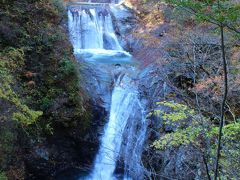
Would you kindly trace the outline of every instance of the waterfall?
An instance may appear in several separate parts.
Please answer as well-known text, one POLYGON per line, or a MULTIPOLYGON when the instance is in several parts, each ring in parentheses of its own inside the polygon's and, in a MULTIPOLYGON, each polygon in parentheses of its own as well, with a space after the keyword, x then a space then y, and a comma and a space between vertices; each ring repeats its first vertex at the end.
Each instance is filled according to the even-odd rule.
POLYGON ((128 122, 137 120, 135 118, 138 112, 141 114, 143 110, 140 104, 138 97, 138 93, 135 87, 131 85, 131 80, 126 74, 122 79, 121 75, 116 83, 116 84, 112 94, 112 98, 110 114, 109 121, 105 128, 103 137, 102 137, 100 150, 96 158, 93 174, 91 178, 94 179, 98 179, 98 178, 106 180, 113 179, 113 175, 120 152, 120 149, 123 142, 123 137, 124 131, 128 122))
POLYGON ((115 34, 110 13, 105 9, 100 8, 100 10, 93 7, 89 9, 80 7, 75 7, 68 10, 70 38, 75 50, 88 49, 96 49, 119 50, 123 50, 119 43, 115 34))
MULTIPOLYGON (((141 157, 146 131, 147 125, 145 117, 144 109, 140 101, 136 82, 133 78, 133 75, 138 72, 131 66, 126 67, 122 66, 119 74, 115 81, 113 89, 108 123, 105 126, 103 134, 100 141, 100 148, 94 162, 93 168, 90 174, 86 177, 81 177, 80 179, 94 180, 131 179, 143 179, 143 168, 141 164, 141 157), (120 175, 116 171, 118 164, 123 164, 124 173, 123 171, 120 175)), ((74 6, 75 7, 70 7, 68 11, 70 39, 73 45, 75 54, 77 58, 93 64, 102 63, 118 63, 123 64, 131 61, 131 55, 122 48, 119 43, 115 33, 111 15, 108 8, 100 6, 98 7, 74 6)))

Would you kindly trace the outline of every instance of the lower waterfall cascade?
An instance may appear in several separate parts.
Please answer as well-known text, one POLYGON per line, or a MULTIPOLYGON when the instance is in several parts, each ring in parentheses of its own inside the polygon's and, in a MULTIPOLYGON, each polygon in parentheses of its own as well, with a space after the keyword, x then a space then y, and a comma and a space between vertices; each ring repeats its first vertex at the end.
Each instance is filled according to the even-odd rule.
POLYGON ((0 0, 0 180, 240 180, 240 0, 86 0, 0 0))
POLYGON ((90 6, 78 5, 80 6, 69 7, 68 14, 69 24, 68 22, 70 38, 74 48, 74 52, 76 57, 83 60, 88 63, 93 63, 93 66, 99 63, 109 63, 109 66, 113 66, 113 70, 119 68, 110 64, 121 64, 120 71, 114 81, 114 85, 112 93, 110 106, 109 119, 104 128, 103 134, 100 140, 100 147, 94 162, 93 168, 88 176, 78 178, 81 179, 98 180, 127 179, 143 179, 144 169, 141 163, 141 156, 146 133, 147 125, 145 117, 144 107, 140 100, 136 82, 133 77, 137 70, 133 65, 125 65, 125 63, 131 61, 131 55, 122 48, 115 33, 110 8, 101 6, 90 6), (119 163, 121 161, 123 172, 119 174, 116 170, 119 163))

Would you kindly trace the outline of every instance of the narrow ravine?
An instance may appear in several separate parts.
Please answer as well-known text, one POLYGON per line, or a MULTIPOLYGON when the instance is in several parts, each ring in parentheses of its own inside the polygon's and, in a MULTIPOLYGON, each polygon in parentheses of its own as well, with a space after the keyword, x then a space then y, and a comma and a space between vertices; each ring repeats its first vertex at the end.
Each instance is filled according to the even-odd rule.
POLYGON ((134 78, 138 72, 134 65, 131 55, 121 47, 115 34, 110 10, 110 6, 115 6, 112 4, 110 5, 97 5, 79 5, 69 6, 68 10, 70 38, 74 48, 75 56, 82 62, 98 67, 103 63, 107 69, 111 68, 110 73, 113 80, 112 84, 113 84, 108 121, 105 126, 100 141, 100 148, 96 156, 93 167, 89 174, 84 177, 79 177, 79 179, 85 179, 96 180, 101 179, 105 180, 118 179, 143 179, 144 172, 141 163, 141 155, 147 127, 145 117, 144 107, 139 98, 138 88, 136 80, 134 78))
POLYGON ((240 0, 217 1, 181 0, 59 0, 0 0, 0 180, 149 180, 162 180, 175 179, 192 180, 221 179, 240 180, 240 25, 240 0))

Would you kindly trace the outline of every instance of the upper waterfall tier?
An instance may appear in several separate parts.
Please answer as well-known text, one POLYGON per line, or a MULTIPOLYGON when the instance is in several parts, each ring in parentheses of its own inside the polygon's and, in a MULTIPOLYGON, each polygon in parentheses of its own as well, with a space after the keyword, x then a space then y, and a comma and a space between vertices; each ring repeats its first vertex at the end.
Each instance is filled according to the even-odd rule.
MULTIPOLYGON (((87 176, 83 175, 78 179, 93 180, 101 179, 105 180, 126 179, 143 179, 143 170, 141 162, 141 157, 147 126, 144 109, 139 98, 138 87, 135 74, 137 74, 136 68, 129 66, 121 66, 125 63, 133 63, 132 56, 121 47, 118 41, 113 24, 112 17, 116 17, 116 13, 111 17, 112 6, 99 4, 97 6, 83 5, 69 7, 68 13, 69 21, 69 33, 74 49, 75 56, 79 61, 91 66, 90 70, 105 68, 103 71, 111 76, 113 81, 109 85, 109 91, 113 88, 110 104, 109 120, 104 129, 100 142, 100 147, 94 163, 92 171, 87 176), (99 63, 106 63, 115 64, 115 66, 104 65, 99 63)), ((93 73, 92 77, 87 77, 92 85, 89 87, 96 87, 108 91, 108 88, 102 88, 106 83, 106 79, 101 79, 98 77, 103 77, 102 72, 97 74, 93 73), (93 82, 91 78, 97 81, 97 87, 93 82)), ((103 91, 104 95, 108 92, 103 91)))
POLYGON ((69 22, 69 29, 72 43, 74 47, 75 52, 80 49, 96 49, 117 50, 123 50, 119 43, 115 34, 112 22, 112 18, 110 14, 106 8, 93 8, 95 7, 88 8, 84 8, 82 6, 69 8, 68 12, 69 22))

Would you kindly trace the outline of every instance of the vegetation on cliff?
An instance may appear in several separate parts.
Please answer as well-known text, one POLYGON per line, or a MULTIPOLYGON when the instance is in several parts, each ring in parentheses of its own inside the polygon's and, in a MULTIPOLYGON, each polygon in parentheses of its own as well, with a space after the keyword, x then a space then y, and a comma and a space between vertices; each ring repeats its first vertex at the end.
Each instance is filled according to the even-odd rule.
MULTIPOLYGON (((143 39, 145 43, 143 51, 139 56, 146 65, 149 62, 157 64, 166 81, 175 91, 175 98, 171 97, 165 97, 168 101, 156 103, 153 109, 149 116, 152 121, 159 121, 155 124, 164 123, 159 127, 153 127, 154 131, 160 132, 160 137, 154 140, 151 146, 157 151, 147 158, 151 159, 158 155, 159 160, 153 160, 162 162, 158 166, 153 162, 146 165, 152 173, 153 177, 158 178, 163 176, 185 178, 195 177, 211 179, 216 179, 219 177, 229 179, 236 179, 240 176, 239 172, 239 144, 237 140, 239 137, 239 96, 240 92, 239 85, 239 50, 240 5, 238 1, 182 1, 169 0, 165 1, 132 1, 141 19, 142 26, 137 31, 136 36, 143 39), (176 166, 188 169, 179 176, 180 172, 172 167, 172 159, 175 159, 176 166), (176 159, 180 156, 186 159, 183 165, 178 165, 182 162, 176 159), (174 157, 167 157, 171 152, 174 157), (167 173, 164 168, 169 168, 167 173), (201 158, 197 159, 197 153, 201 158), (163 154, 167 155, 162 158, 163 154)), ((158 101, 159 96, 155 98, 154 102, 158 101)))
MULTIPOLYGON (((154 98, 149 100, 151 104, 148 116, 151 136, 148 140, 149 145, 143 155, 143 163, 147 169, 145 174, 154 179, 218 179, 240 179, 240 145, 239 141, 240 135, 240 74, 240 46, 239 42, 240 14, 240 6, 237 0, 222 1, 206 0, 201 1, 189 0, 168 0, 164 1, 150 0, 130 0, 137 13, 140 23, 132 35, 138 42, 143 43, 132 54, 140 61, 142 66, 153 64, 155 69, 149 73, 157 81, 149 80, 151 86, 162 83, 161 95, 155 96, 157 90, 153 90, 154 98), (155 72, 156 68, 162 72, 155 72)), ((43 179, 50 175, 54 177, 55 169, 65 169, 79 166, 79 159, 83 159, 90 164, 92 160, 87 153, 94 154, 97 149, 96 144, 91 142, 92 138, 88 133, 82 144, 81 134, 90 124, 89 120, 90 116, 85 103, 84 94, 80 87, 81 81, 78 65, 73 56, 72 47, 69 43, 64 25, 65 21, 65 11, 60 0, 0 0, 0 127, 0 179, 35 179, 34 172, 39 170, 37 179, 43 179), (85 148, 79 147, 86 145, 90 147, 85 148), (77 149, 78 154, 71 148, 77 149), (90 148, 92 152, 87 152, 90 148)), ((92 128, 94 139, 99 131, 92 128)), ((97 116, 104 115, 96 111, 97 116)))
POLYGON ((63 26, 65 21, 65 10, 62 5, 62 2, 57 0, 0 0, 0 7, 0 89, 0 180, 7 176, 11 179, 24 179, 24 167, 23 158, 31 143, 35 143, 40 142, 42 138, 54 133, 56 126, 61 126, 70 127, 77 124, 84 129, 87 125, 88 120, 86 110, 83 104, 84 99, 80 87, 80 80, 78 66, 73 56, 72 47, 68 40, 66 31, 63 26))

